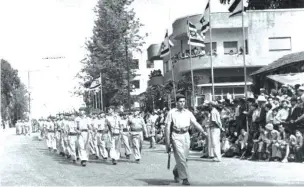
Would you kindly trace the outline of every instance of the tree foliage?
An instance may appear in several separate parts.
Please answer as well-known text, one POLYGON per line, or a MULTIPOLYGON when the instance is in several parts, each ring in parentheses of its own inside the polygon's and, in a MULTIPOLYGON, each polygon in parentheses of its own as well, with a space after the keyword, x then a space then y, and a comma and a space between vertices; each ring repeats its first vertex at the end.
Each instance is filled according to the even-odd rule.
MULTIPOLYGON (((129 8, 133 0, 99 0, 95 10, 97 17, 93 31, 93 36, 86 42, 86 46, 88 53, 87 58, 82 61, 83 65, 83 68, 78 76, 83 80, 83 85, 87 87, 89 84, 85 85, 86 81, 91 82, 98 77, 102 73, 103 84, 104 104, 107 106, 111 104, 127 104, 127 81, 128 77, 127 72, 127 60, 132 63, 132 52, 141 52, 141 47, 144 45, 143 38, 140 34, 140 28, 143 26, 135 16, 134 10, 129 8), (128 53, 128 59, 126 56, 128 53)), ((130 71, 130 80, 134 77, 134 72, 130 71)), ((133 68, 135 64, 130 63, 130 69, 133 68)))
POLYGON ((24 119, 26 116, 26 112, 28 111, 27 92, 24 85, 21 82, 20 78, 19 78, 17 70, 13 69, 9 63, 5 60, 1 59, 1 115, 3 120, 8 120, 11 124, 15 123, 18 119, 24 119))
MULTIPOLYGON (((254 9, 258 10, 267 9, 278 9, 295 8, 303 8, 304 6, 304 2, 301 0, 249 0, 249 9, 254 9)), ((229 2, 233 0, 221 0, 219 1, 223 4, 231 3, 229 2)))

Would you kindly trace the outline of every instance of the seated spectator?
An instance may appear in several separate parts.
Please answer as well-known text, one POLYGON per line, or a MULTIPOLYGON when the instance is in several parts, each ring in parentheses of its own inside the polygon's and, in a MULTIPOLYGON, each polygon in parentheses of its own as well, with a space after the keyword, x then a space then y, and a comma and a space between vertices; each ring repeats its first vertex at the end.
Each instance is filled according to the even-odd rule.
POLYGON ((294 157, 291 153, 290 155, 290 150, 292 150, 294 146, 295 146, 297 141, 296 137, 292 134, 290 129, 285 129, 286 139, 282 142, 282 146, 281 149, 285 150, 285 155, 283 160, 281 161, 284 163, 288 162, 288 160, 293 160, 294 158, 294 157))
POLYGON ((295 161, 298 162, 302 162, 303 151, 302 146, 303 148, 303 138, 302 133, 298 130, 296 130, 295 133, 296 141, 294 145, 292 146, 292 150, 295 155, 295 161))
POLYGON ((282 145, 285 149, 284 144, 285 139, 286 141, 286 135, 284 126, 282 124, 278 126, 279 130, 278 133, 278 137, 277 139, 273 141, 272 148, 272 160, 276 161, 280 160, 281 162, 282 158, 282 154, 283 150, 282 149, 282 145))
POLYGON ((240 155, 242 159, 243 158, 248 144, 248 133, 244 130, 246 129, 241 129, 241 133, 238 138, 236 142, 237 147, 239 152, 239 157, 240 155))
POLYGON ((248 159, 251 160, 255 160, 257 156, 258 160, 261 160, 263 155, 262 156, 263 152, 262 153, 263 149, 263 146, 266 139, 266 132, 264 127, 262 126, 260 126, 259 129, 259 135, 258 139, 253 139, 253 144, 251 152, 252 154, 250 158, 248 159))

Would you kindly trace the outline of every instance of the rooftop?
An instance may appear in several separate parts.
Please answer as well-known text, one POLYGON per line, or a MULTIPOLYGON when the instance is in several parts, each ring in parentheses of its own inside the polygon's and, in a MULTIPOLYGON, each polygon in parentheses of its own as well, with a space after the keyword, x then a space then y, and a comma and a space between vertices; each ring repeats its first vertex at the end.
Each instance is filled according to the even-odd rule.
POLYGON ((294 53, 292 53, 284 56, 269 64, 269 65, 262 68, 258 70, 251 74, 251 76, 266 72, 276 69, 283 66, 291 65, 291 64, 299 62, 304 61, 304 51, 300 52, 294 53))

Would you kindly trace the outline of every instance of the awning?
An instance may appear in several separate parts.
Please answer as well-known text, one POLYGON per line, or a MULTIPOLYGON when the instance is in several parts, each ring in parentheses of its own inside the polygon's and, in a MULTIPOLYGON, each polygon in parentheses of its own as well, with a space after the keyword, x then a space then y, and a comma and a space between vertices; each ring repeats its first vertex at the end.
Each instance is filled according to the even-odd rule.
MULTIPOLYGON (((214 86, 217 87, 223 87, 238 86, 244 86, 245 84, 245 82, 228 82, 226 83, 214 83, 214 86)), ((211 87, 212 85, 212 83, 208 83, 206 84, 202 84, 196 85, 199 87, 211 87)), ((248 87, 250 85, 252 85, 252 82, 247 82, 248 87)))
POLYGON ((287 74, 283 74, 273 75, 269 75, 266 77, 282 84, 286 84, 291 85, 302 84, 300 85, 304 84, 304 73, 291 73, 287 74))

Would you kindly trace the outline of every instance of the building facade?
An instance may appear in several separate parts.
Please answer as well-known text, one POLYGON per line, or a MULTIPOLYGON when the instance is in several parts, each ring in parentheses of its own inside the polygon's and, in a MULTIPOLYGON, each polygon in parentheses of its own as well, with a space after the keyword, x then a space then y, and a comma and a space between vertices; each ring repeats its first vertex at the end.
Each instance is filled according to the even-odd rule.
POLYGON ((150 60, 152 61, 147 60, 147 53, 145 52, 143 53, 133 54, 133 63, 135 64, 135 68, 133 70, 136 76, 132 79, 130 83, 132 90, 131 95, 135 95, 133 96, 139 95, 146 91, 147 87, 148 89, 149 76, 151 72, 152 71, 157 70, 161 70, 162 74, 163 72, 163 62, 161 59, 155 60, 150 60))
MULTIPOLYGON (((189 55, 190 48, 188 44, 187 29, 187 20, 195 24, 198 29, 201 27, 199 21, 203 15, 196 15, 188 16, 175 20, 172 25, 173 31, 170 38, 174 45, 171 49, 171 56, 176 59, 173 67, 170 66, 169 55, 163 59, 164 82, 172 81, 172 70, 176 82, 186 75, 189 75, 192 68, 195 78, 195 106, 201 104, 203 97, 208 100, 212 99, 211 90, 211 61, 210 54, 212 53, 212 61, 214 69, 215 96, 224 98, 229 94, 235 98, 244 96, 244 65, 242 52, 245 52, 247 76, 247 83, 249 91, 252 81, 249 75, 260 68, 269 64, 275 60, 285 55, 295 52, 303 51, 302 41, 304 41, 304 36, 301 31, 302 18, 304 17, 304 9, 281 9, 279 10, 268 10, 248 11, 245 16, 244 24, 245 30, 245 48, 243 44, 242 25, 242 16, 229 17, 230 13, 211 13, 212 39, 212 50, 210 50, 210 30, 206 33, 205 46, 206 56, 192 57, 192 67, 191 66, 189 55)), ((151 58, 158 56, 153 54, 147 55, 151 58)))

